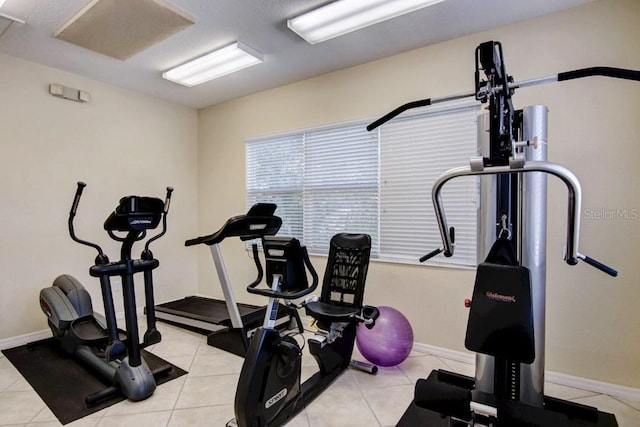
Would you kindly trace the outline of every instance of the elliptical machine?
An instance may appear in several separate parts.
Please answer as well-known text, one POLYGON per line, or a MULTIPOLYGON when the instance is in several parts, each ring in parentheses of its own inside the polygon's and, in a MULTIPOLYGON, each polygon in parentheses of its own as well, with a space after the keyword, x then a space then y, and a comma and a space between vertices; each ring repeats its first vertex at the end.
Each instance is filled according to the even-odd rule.
MULTIPOLYGON (((324 278, 321 298, 309 298, 299 305, 295 305, 291 300, 301 298, 314 291, 318 284, 318 276, 309 259, 307 251, 296 238, 263 237, 262 242, 265 255, 267 280, 270 289, 258 288, 263 276, 257 245, 253 244, 253 254, 258 272, 258 278, 246 288, 249 292, 269 297, 263 328, 258 329, 251 342, 242 368, 235 397, 235 419, 229 422, 227 426, 251 427, 278 426, 287 422, 323 391, 350 365, 370 373, 377 373, 377 367, 363 362, 351 363, 357 323, 364 323, 367 328, 372 328, 379 313, 378 308, 362 305, 362 301, 372 239, 368 235, 343 233, 335 236, 331 240, 328 264, 324 278), (319 370, 301 385, 301 365, 302 349, 294 338, 275 329, 279 299, 284 299, 290 308, 305 308, 307 314, 318 322, 318 331, 315 336, 308 339, 309 351, 318 364, 319 370), (305 265, 312 277, 312 285, 308 284, 305 265)), ((303 328, 298 317, 298 333, 303 334, 303 328)))
POLYGON ((614 269, 578 252, 581 205, 581 188, 577 177, 565 167, 546 161, 547 111, 546 106, 531 106, 518 111, 513 108, 511 97, 516 88, 598 75, 640 81, 640 71, 603 67, 594 67, 516 83, 506 72, 500 42, 489 41, 477 46, 475 91, 441 98, 419 100, 401 106, 369 125, 367 129, 372 130, 408 109, 473 96, 482 103, 489 102, 489 112, 479 118, 478 133, 482 157, 471 159, 469 166, 452 169, 443 173, 432 186, 432 198, 443 246, 422 257, 421 262, 441 253, 450 258, 454 251, 454 227, 448 228, 440 193, 445 183, 457 177, 480 176, 480 195, 478 253, 479 264, 470 309, 465 346, 476 353, 476 379, 441 370, 431 372, 428 378, 416 383, 415 398, 399 422, 398 426, 455 426, 478 425, 519 427, 564 426, 618 426, 614 416, 591 407, 544 396, 544 347, 546 264, 546 175, 554 175, 566 184, 568 192, 568 217, 565 262, 572 266, 581 260, 614 277, 618 274, 614 269))
POLYGON ((90 295, 78 280, 69 275, 61 275, 54 280, 52 287, 42 289, 40 293, 40 305, 47 318, 53 337, 42 342, 57 341, 63 350, 87 366, 111 386, 101 391, 86 396, 85 401, 89 406, 119 393, 136 402, 152 395, 156 387, 155 376, 163 375, 171 371, 171 365, 167 365, 152 373, 141 355, 141 349, 161 341, 161 334, 156 328, 154 308, 152 270, 160 266, 149 248, 150 244, 164 235, 166 231, 166 218, 173 189, 168 186, 165 202, 158 198, 131 196, 122 198, 115 210, 104 223, 104 228, 112 239, 122 243, 120 261, 110 262, 99 245, 78 238, 75 233, 73 223, 85 184, 79 181, 69 216, 68 225, 71 238, 80 244, 92 247, 99 252, 94 264, 89 271, 91 276, 100 278, 105 317, 93 312, 90 295), (147 326, 141 345, 139 339, 134 286, 134 273, 144 273, 147 326), (110 280, 113 275, 121 277, 125 316, 126 331, 118 330, 110 280), (131 251, 134 243, 145 238, 147 231, 156 228, 162 219, 162 232, 148 239, 140 259, 131 259, 131 251), (125 232, 124 238, 114 232, 125 232))

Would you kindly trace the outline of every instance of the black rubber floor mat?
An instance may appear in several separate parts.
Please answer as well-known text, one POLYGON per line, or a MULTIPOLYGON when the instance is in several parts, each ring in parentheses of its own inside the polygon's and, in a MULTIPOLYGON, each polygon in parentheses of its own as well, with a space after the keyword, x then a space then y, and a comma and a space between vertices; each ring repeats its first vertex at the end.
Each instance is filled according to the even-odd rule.
MULTIPOLYGON (((29 350, 25 345, 2 351, 9 361, 13 364, 39 395, 62 424, 66 424, 108 407, 125 399, 124 396, 117 396, 103 401, 93 406, 87 406, 84 400, 87 395, 104 389, 107 385, 97 378, 89 371, 61 350, 54 344, 49 345, 39 345, 29 350)), ((171 372, 157 379, 158 384, 162 384, 186 374, 187 372, 148 352, 142 351, 143 357, 152 371, 168 364, 172 366, 171 372)))

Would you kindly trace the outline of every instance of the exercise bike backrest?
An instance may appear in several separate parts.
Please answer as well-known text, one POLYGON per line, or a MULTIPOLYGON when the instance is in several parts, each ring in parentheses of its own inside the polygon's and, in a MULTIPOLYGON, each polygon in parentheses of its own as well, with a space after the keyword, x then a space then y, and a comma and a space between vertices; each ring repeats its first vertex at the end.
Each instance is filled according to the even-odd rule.
POLYGON ((299 241, 294 238, 269 236, 262 239, 263 248, 265 255, 267 278, 267 283, 271 289, 257 288, 264 275, 256 243, 252 245, 254 259, 258 272, 258 277, 247 288, 248 292, 273 298, 292 299, 298 299, 311 293, 318 287, 318 275, 310 261, 306 247, 300 245, 299 241), (306 270, 312 275, 312 282, 309 287, 306 270), (274 281, 277 276, 278 281, 274 287, 274 281))

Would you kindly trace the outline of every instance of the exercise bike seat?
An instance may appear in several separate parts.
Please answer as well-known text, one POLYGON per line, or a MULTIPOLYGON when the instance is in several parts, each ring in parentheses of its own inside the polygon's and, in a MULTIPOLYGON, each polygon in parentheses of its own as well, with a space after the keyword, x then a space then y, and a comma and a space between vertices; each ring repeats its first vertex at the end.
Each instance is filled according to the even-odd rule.
POLYGON ((318 301, 310 302, 305 305, 305 310, 306 314, 319 321, 334 322, 345 322, 354 321, 355 316, 360 315, 360 308, 351 306, 341 306, 329 303, 318 301))

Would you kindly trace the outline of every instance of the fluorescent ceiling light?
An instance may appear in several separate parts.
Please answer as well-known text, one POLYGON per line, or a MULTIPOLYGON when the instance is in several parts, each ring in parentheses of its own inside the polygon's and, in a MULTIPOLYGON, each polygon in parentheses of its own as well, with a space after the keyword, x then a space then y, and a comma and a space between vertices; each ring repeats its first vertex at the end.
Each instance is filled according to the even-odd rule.
POLYGON ((339 0, 302 15, 288 20, 287 24, 290 29, 295 32, 311 44, 316 44, 380 22, 444 1, 445 0, 339 0))
POLYGON ((232 44, 167 71, 162 74, 163 78, 188 87, 191 87, 263 62, 263 55, 241 42, 236 42, 232 44))
POLYGON ((3 6, 6 1, 7 0, 0 0, 0 8, 3 6))

